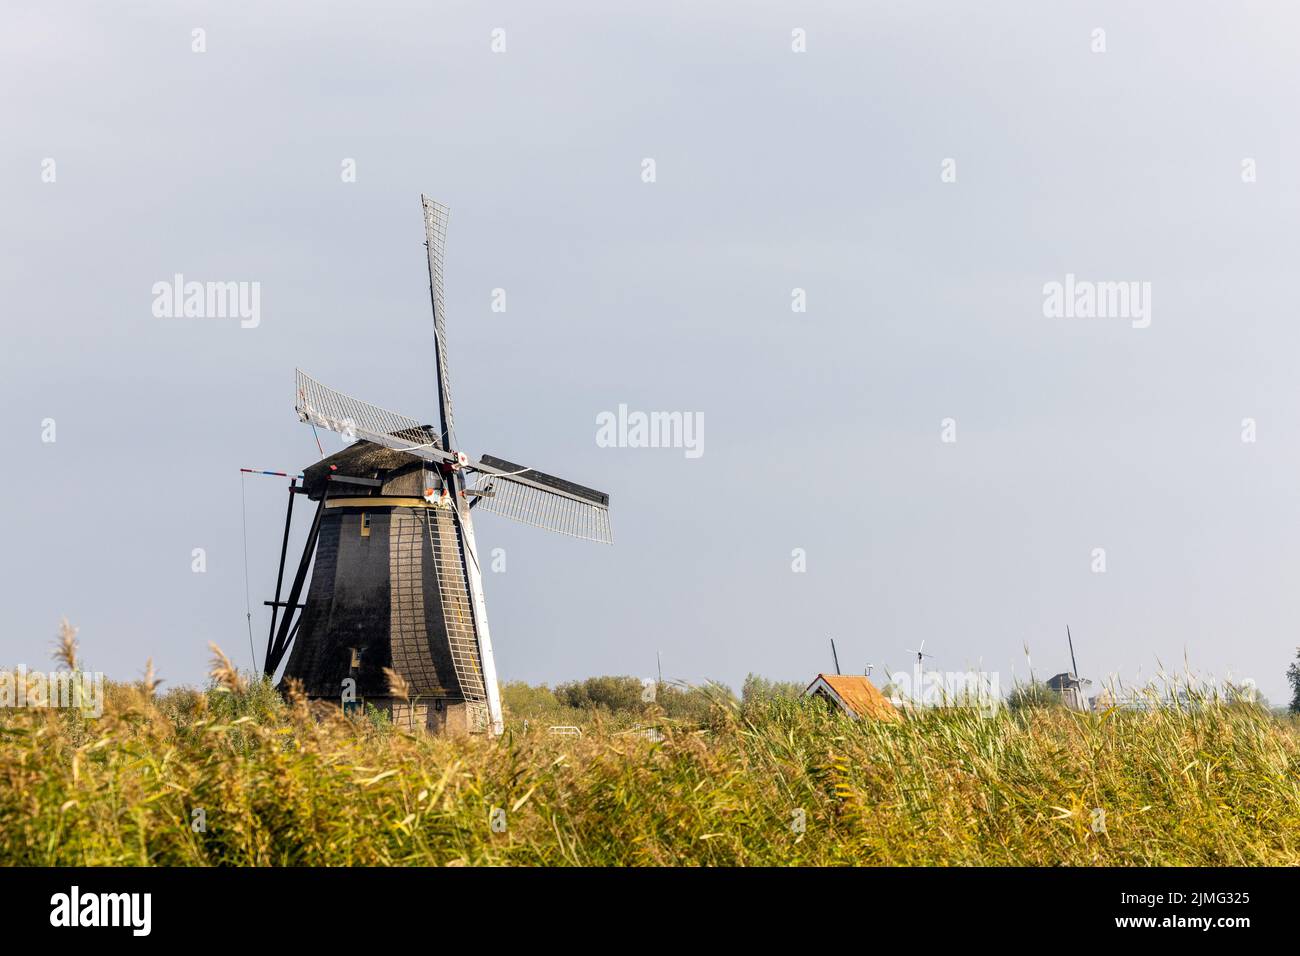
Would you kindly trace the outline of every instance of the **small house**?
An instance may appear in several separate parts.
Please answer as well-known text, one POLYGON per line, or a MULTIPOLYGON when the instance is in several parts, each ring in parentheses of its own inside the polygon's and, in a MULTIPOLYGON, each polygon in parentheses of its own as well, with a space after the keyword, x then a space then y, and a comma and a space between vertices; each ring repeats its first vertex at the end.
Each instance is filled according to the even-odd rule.
POLYGON ((803 697, 819 697, 855 719, 864 718, 893 721, 900 719, 899 711, 864 675, 819 674, 804 692, 803 697))

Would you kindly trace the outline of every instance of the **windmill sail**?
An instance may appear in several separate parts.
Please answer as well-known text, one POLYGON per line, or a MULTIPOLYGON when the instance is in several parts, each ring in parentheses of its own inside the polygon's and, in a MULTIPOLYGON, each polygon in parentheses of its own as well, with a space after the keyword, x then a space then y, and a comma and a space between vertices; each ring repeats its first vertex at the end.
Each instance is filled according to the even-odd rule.
MULTIPOLYGON (((608 514, 610 497, 602 492, 486 454, 467 466, 480 474, 472 492, 476 494, 478 508, 547 530, 601 543, 613 543, 608 514)), ((416 420, 354 398, 319 383, 301 370, 297 370, 297 401, 295 407, 300 419, 354 438, 363 439, 434 462, 454 461, 455 455, 443 449, 432 429, 416 420)))
POLYGON ((479 637, 467 575, 466 558, 478 560, 466 551, 459 517, 448 507, 427 509, 423 518, 439 595, 445 634, 456 678, 464 698, 471 708, 469 720, 472 727, 482 727, 490 718, 479 637))
POLYGON ((444 255, 449 213, 449 208, 422 195, 431 295, 434 317, 436 370, 439 393, 442 440, 445 447, 455 447, 453 414, 450 394, 451 390, 447 356, 444 284, 444 255))
POLYGON ((480 493, 475 507, 531 525, 586 540, 612 544, 612 533, 608 517, 609 495, 487 454, 471 466, 482 474, 472 491, 480 493))
POLYGON ((398 451, 405 451, 430 461, 443 461, 451 457, 442 451, 437 436, 431 428, 413 419, 352 397, 323 385, 298 368, 296 372, 296 410, 300 419, 355 439, 364 439, 398 451))

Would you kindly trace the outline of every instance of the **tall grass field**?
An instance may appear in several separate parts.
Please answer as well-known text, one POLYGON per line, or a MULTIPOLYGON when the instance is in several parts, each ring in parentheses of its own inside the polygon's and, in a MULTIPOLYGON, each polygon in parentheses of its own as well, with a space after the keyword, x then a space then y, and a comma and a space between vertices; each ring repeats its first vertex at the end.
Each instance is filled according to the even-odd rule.
POLYGON ((895 723, 856 721, 787 694, 747 694, 743 703, 716 689, 668 695, 626 713, 583 699, 579 684, 558 690, 507 686, 507 732, 500 738, 440 738, 402 732, 374 712, 349 715, 240 676, 227 664, 217 666, 212 687, 161 692, 151 677, 135 685, 109 684, 103 715, 92 719, 74 710, 0 710, 0 863, 11 865, 335 866, 600 865, 1300 865, 1300 730, 1292 720, 1251 706, 1210 702, 1083 714, 1049 706, 1003 708, 990 717, 969 709, 924 708, 895 723))

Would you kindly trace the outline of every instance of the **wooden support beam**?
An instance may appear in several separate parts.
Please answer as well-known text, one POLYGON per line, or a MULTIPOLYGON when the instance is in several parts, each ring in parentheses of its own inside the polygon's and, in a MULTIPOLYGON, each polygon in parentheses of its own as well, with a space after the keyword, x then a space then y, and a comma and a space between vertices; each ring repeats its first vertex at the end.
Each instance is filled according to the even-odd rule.
POLYGON ((334 474, 328 476, 330 481, 369 487, 382 487, 384 481, 377 479, 372 479, 334 474))
POLYGON ((287 511, 275 593, 275 600, 273 604, 273 612, 268 637, 266 653, 264 657, 264 672, 272 651, 279 607, 281 606, 280 597, 292 518, 292 513, 295 493, 299 490, 297 478, 293 478, 290 485, 287 511))
MULTIPOLYGON (((320 500, 289 595, 285 603, 289 605, 297 605, 308 570, 312 562, 321 522, 329 495, 329 485, 327 484, 320 500)), ((294 615, 291 609, 281 618, 279 628, 273 646, 264 666, 264 672, 272 678, 288 648, 290 637, 291 619, 294 615)))

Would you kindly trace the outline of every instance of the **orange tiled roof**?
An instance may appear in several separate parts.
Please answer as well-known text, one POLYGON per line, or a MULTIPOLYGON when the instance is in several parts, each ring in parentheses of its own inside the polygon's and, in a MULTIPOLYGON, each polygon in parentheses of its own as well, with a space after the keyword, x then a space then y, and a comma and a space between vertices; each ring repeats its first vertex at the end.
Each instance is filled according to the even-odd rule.
MULTIPOLYGON (((896 708, 870 681, 867 677, 860 675, 848 675, 818 674, 818 680, 823 680, 856 716, 887 720, 899 720, 900 716, 896 708)), ((810 688, 818 682, 814 680, 809 686, 810 688)))

